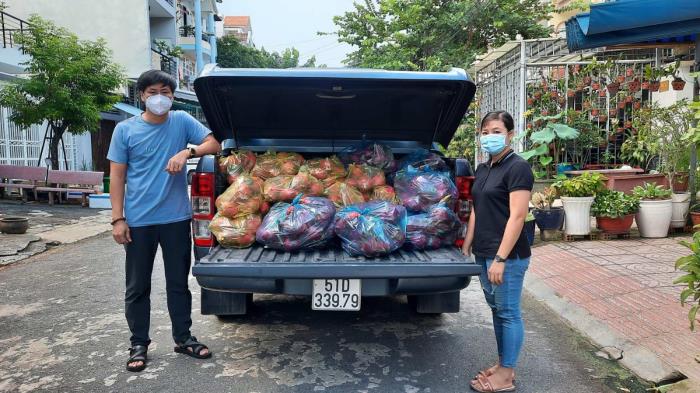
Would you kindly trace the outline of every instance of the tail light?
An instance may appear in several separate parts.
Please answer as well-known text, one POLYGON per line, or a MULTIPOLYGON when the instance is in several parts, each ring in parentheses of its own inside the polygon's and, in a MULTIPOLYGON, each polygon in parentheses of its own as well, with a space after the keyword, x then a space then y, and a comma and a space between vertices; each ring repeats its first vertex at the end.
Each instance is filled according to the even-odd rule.
POLYGON ((459 199, 456 210, 457 215, 461 223, 461 227, 456 240, 455 244, 461 248, 464 242, 468 226, 468 222, 471 211, 471 200, 472 202, 471 188, 474 180, 474 176, 455 176, 456 185, 459 193, 459 199))
POLYGON ((213 247, 214 241, 211 231, 208 229, 215 212, 214 201, 214 195, 215 186, 213 173, 194 173, 192 178, 191 191, 191 198, 193 217, 192 225, 194 245, 202 247, 213 247))
POLYGON ((468 221, 470 217, 472 196, 471 191, 474 178, 472 169, 468 159, 456 159, 454 164, 455 172, 455 183, 457 187, 459 195, 459 200, 456 208, 456 212, 461 223, 461 227, 455 243, 459 247, 461 248, 465 239, 468 227, 468 221))

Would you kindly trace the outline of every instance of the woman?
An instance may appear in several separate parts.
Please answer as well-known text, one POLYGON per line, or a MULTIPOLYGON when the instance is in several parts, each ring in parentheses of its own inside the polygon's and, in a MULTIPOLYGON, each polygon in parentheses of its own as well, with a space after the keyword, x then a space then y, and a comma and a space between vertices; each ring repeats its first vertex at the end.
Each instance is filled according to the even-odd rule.
POLYGON ((462 251, 469 256, 473 251, 476 261, 483 268, 480 279, 486 300, 492 311, 494 328, 497 343, 499 360, 497 364, 479 373, 471 382, 471 388, 479 392, 509 392, 515 390, 515 367, 524 337, 524 328, 520 311, 520 301, 524 276, 529 264, 530 250, 526 235, 522 230, 527 213, 534 180, 530 165, 509 147, 513 137, 514 124, 512 116, 503 110, 487 114, 482 120, 479 133, 481 150, 489 154, 489 160, 477 168, 472 192, 474 205, 469 222, 469 227, 462 251))

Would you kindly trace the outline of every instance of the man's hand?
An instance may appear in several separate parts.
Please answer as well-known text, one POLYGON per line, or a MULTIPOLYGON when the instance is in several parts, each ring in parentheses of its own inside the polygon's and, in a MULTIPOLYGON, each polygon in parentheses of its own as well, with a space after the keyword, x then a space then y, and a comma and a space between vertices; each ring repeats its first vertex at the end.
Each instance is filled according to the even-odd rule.
POLYGON ((189 150, 183 150, 175 155, 169 160, 167 165, 165 169, 170 175, 174 175, 179 173, 185 166, 189 157, 189 150))
POLYGON ((501 285, 503 282, 503 276, 505 268, 505 263, 501 262, 494 261, 488 270, 488 278, 491 283, 495 285, 501 285))
POLYGON ((115 223, 113 227, 113 237, 115 241, 119 244, 123 244, 130 243, 132 240, 130 236, 130 229, 125 221, 120 221, 115 223))

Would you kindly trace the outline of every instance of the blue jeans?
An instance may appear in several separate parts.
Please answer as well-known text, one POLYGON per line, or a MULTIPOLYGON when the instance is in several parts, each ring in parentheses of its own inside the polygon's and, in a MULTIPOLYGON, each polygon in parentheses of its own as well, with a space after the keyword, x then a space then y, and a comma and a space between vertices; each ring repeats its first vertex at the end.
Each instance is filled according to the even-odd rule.
POLYGON ((503 283, 499 285, 493 285, 488 279, 488 270, 494 258, 475 257, 476 262, 482 266, 482 272, 480 276, 480 281, 488 304, 492 311, 494 329, 498 348, 498 354, 501 360, 501 367, 515 368, 524 339, 524 327, 521 315, 521 299, 524 277, 529 265, 529 258, 521 259, 508 259, 504 270, 503 283))

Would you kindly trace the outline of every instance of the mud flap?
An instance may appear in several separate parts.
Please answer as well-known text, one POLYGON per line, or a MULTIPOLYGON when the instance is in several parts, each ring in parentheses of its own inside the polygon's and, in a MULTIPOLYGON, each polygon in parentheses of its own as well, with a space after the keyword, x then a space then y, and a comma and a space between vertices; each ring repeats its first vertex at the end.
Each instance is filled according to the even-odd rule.
POLYGON ((442 293, 434 294, 410 295, 408 297, 408 301, 411 306, 414 307, 416 312, 422 314, 458 313, 460 309, 460 291, 442 293))
POLYGON ((219 316, 228 315, 245 315, 252 304, 253 293, 237 293, 231 292, 210 290, 203 288, 201 290, 201 313, 204 315, 215 315, 219 316))

